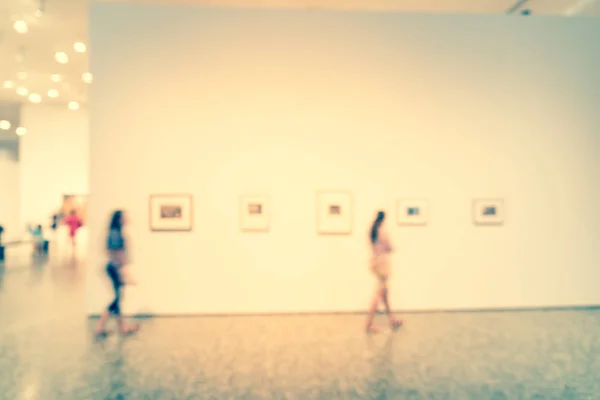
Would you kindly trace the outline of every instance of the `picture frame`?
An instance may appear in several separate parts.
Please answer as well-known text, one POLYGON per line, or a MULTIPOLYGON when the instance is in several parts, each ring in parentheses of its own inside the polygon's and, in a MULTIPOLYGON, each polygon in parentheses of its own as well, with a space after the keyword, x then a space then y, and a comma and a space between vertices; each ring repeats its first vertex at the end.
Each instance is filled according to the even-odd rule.
POLYGON ((428 202, 423 199, 399 199, 397 202, 396 212, 397 210, 397 224, 400 226, 424 226, 428 224, 429 216, 429 211, 428 202))
POLYGON ((473 199, 473 220, 475 225, 503 225, 505 221, 505 216, 506 212, 505 207, 505 201, 502 199, 473 199))
POLYGON ((353 198, 351 192, 341 191, 319 191, 317 194, 317 233, 324 235, 348 235, 352 233, 354 220, 353 215, 353 198))
POLYGON ((149 220, 150 230, 156 232, 164 232, 191 231, 193 223, 193 210, 192 195, 184 194, 156 194, 150 195, 149 204, 149 220))
POLYGON ((239 203, 240 221, 240 228, 242 232, 268 232, 270 229, 270 200, 268 196, 260 195, 241 195, 239 203))

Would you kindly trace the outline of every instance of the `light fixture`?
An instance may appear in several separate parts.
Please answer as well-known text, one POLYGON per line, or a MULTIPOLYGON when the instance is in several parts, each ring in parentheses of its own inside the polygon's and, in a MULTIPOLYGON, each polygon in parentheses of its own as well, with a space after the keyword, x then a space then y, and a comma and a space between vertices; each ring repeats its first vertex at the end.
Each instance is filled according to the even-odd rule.
POLYGON ((56 83, 61 82, 62 78, 61 75, 57 74, 52 74, 51 76, 51 80, 56 83))
POLYGON ((87 48, 85 44, 81 42, 77 42, 74 44, 74 48, 75 52, 79 53, 83 53, 86 52, 87 48))
POLYGON ((19 136, 24 136, 27 132, 26 128, 22 127, 17 127, 16 130, 16 134, 19 136))
POLYGON ((68 104, 68 108, 71 110, 75 111, 79 109, 80 107, 79 103, 76 101, 70 101, 68 104))
POLYGON ((11 123, 9 121, 5 120, 0 120, 0 130, 9 130, 11 127, 11 123))
POLYGON ((56 98, 60 95, 59 94, 58 90, 54 89, 50 89, 47 94, 49 98, 56 98))
POLYGON ((58 63, 63 64, 67 64, 69 60, 68 56, 66 53, 62 52, 56 52, 55 55, 55 59, 58 63))
POLYGON ((4 80, 3 87, 6 89, 14 89, 16 87, 16 83, 14 81, 6 80, 5 82, 4 80))
POLYGON ((14 23, 13 27, 17 33, 24 34, 28 32, 28 26, 26 22, 22 20, 19 20, 14 23))
POLYGON ((27 79, 28 75, 27 72, 21 71, 22 72, 18 72, 17 76, 19 80, 23 80, 27 79))
POLYGON ((89 72, 87 72, 82 75, 82 79, 84 83, 91 84, 93 80, 93 75, 89 72))
POLYGON ((35 103, 39 103, 42 101, 42 97, 39 94, 35 93, 31 93, 28 98, 30 102, 35 103))
POLYGON ((16 93, 21 96, 27 96, 29 93, 28 89, 27 89, 23 87, 20 87, 16 89, 16 93))

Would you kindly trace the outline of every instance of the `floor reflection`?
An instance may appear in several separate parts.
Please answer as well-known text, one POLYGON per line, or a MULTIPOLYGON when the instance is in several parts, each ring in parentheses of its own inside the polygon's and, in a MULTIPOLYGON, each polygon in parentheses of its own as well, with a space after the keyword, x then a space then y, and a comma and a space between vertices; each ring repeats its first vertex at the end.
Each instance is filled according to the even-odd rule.
POLYGON ((83 316, 84 284, 81 265, 49 261, 24 269, 0 269, 0 399, 372 399, 600 399, 600 311, 498 313, 412 314, 405 316, 406 326, 398 331, 369 336, 361 332, 365 316, 293 316, 214 318, 171 318, 142 320, 142 330, 135 336, 124 338, 114 334, 99 342, 91 334, 94 321, 89 321, 83 316))

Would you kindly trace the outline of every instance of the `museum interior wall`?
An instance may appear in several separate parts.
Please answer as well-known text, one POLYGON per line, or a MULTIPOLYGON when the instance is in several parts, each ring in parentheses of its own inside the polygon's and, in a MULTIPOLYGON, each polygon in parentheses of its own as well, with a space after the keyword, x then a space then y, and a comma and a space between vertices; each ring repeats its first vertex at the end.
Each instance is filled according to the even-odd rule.
POLYGON ((4 227, 6 234, 5 239, 8 240, 12 232, 16 232, 20 230, 19 219, 19 145, 18 140, 0 140, 0 224, 4 227))
POLYGON ((27 126, 28 134, 20 138, 20 220, 24 227, 28 223, 49 225, 52 214, 60 209, 65 195, 87 195, 89 190, 89 124, 86 110, 82 108, 76 111, 72 111, 63 106, 24 105, 21 110, 21 119, 23 126, 27 126))
MULTIPOLYGON (((388 227, 395 249, 390 289, 392 306, 405 310, 533 307, 600 304, 598 254, 600 183, 600 117, 596 110, 600 100, 600 26, 592 20, 555 18, 509 18, 502 16, 439 16, 384 13, 214 9, 96 4, 91 10, 91 66, 95 79, 91 89, 90 249, 86 307, 89 314, 101 312, 111 295, 103 276, 105 235, 110 212, 118 207, 128 211, 131 269, 139 284, 127 292, 127 313, 172 314, 364 311, 376 285, 368 269, 369 252, 367 232, 377 209, 388 210, 388 227), (154 194, 192 194, 192 229, 188 232, 154 232, 149 229, 149 197, 154 194), (350 235, 318 235, 316 213, 316 191, 345 191, 353 195, 353 227, 350 235), (268 195, 271 206, 269 232, 241 232, 238 205, 241 194, 268 195), (398 227, 395 205, 399 198, 427 199, 430 217, 426 226, 398 227), (502 226, 474 226, 472 204, 476 198, 497 198, 505 200, 506 216, 502 226)), ((24 212, 38 212, 32 204, 25 204, 24 212)))

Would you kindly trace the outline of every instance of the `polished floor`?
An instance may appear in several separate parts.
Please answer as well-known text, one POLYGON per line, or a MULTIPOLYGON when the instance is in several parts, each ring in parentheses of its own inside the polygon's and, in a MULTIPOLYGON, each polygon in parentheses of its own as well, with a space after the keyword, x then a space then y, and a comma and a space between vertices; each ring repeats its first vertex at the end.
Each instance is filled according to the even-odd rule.
POLYGON ((98 342, 91 333, 94 321, 88 321, 84 315, 83 264, 52 260, 48 264, 31 262, 0 268, 0 399, 14 400, 23 399, 312 399, 475 399, 600 399, 600 311, 579 311, 409 314, 405 316, 406 326, 398 331, 369 336, 362 333, 363 316, 296 316, 145 319, 138 335, 125 338, 114 335, 98 342))

